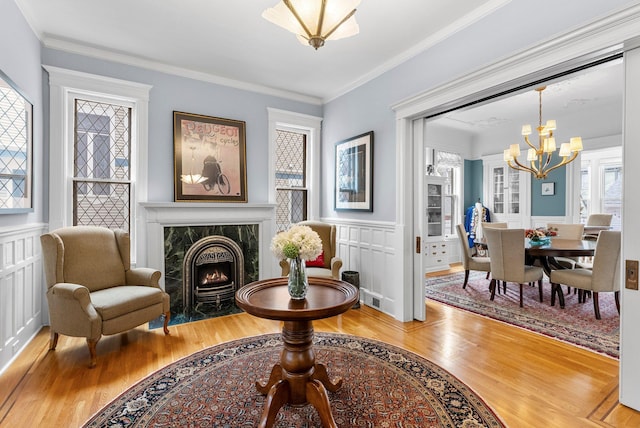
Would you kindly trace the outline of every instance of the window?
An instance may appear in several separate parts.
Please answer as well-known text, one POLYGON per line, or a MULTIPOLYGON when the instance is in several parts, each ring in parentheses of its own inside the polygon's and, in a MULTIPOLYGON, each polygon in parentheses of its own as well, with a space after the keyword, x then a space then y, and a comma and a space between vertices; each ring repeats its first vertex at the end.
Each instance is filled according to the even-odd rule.
POLYGON ((129 166, 130 162, 131 132, 130 134, 131 108, 114 104, 109 104, 75 99, 75 127, 73 197, 73 225, 93 225, 130 231, 130 201, 131 187, 129 166))
POLYGON ((443 235, 448 236, 456 234, 455 227, 462 215, 459 196, 462 192, 461 184, 462 170, 462 158, 459 154, 437 150, 435 152, 435 171, 437 175, 445 178, 445 183, 443 187, 443 208, 444 214, 443 235))
POLYGON ((148 101, 150 86, 47 66, 43 66, 49 74, 50 90, 50 146, 49 193, 57 196, 49 199, 49 229, 75 225, 97 225, 128 230, 131 238, 132 264, 136 263, 137 239, 144 239, 144 230, 136 230, 135 218, 138 202, 147 200, 147 133, 148 101))
POLYGON ((269 109, 270 137, 270 153, 272 157, 271 190, 270 200, 276 204, 276 227, 278 232, 288 229, 291 225, 300 221, 317 218, 319 211, 319 192, 317 191, 319 182, 319 150, 320 118, 273 109, 269 109))
POLYGON ((277 231, 287 230, 293 224, 307 219, 307 192, 306 166, 307 152, 306 135, 302 133, 277 129, 276 147, 276 201, 277 205, 276 214, 277 231))
POLYGON ((614 230, 621 230, 622 198, 622 154, 620 146, 608 149, 588 151, 581 155, 581 185, 580 216, 581 222, 585 222, 590 214, 605 213, 613 215, 611 225, 614 230))
POLYGON ((12 82, 0 72, 0 211, 11 213, 31 211, 32 207, 31 193, 32 107, 28 100, 22 96, 20 92, 12 86, 12 82))

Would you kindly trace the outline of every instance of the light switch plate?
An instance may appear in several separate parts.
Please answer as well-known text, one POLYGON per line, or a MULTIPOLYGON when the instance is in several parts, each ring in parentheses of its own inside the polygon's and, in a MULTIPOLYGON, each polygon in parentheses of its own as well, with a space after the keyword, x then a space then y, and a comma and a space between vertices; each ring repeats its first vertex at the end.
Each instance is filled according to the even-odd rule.
POLYGON ((639 262, 636 260, 625 260, 625 288, 627 289, 638 290, 638 274, 639 262))

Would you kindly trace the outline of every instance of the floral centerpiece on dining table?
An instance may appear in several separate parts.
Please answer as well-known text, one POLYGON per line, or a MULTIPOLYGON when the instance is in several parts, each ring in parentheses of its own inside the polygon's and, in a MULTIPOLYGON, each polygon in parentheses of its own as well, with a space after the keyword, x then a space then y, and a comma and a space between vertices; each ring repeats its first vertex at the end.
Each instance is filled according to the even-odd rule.
POLYGON ((288 288, 291 299, 305 299, 308 287, 308 283, 305 260, 315 260, 322 252, 322 242, 318 234, 308 226, 300 225, 295 225, 286 231, 280 232, 273 237, 271 244, 271 252, 279 259, 289 259, 290 265, 290 270, 288 280, 288 288))
POLYGON ((525 237, 529 239, 533 243, 540 243, 549 242, 552 236, 557 236, 557 229, 553 228, 537 228, 535 229, 525 229, 525 237))

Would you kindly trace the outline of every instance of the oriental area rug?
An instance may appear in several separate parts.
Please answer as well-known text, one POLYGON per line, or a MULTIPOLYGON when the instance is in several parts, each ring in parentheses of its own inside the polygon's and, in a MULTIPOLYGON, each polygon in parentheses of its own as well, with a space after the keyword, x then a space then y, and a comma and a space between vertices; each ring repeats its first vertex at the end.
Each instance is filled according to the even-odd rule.
POLYGON ((470 271, 468 286, 463 290, 464 271, 435 277, 428 277, 426 281, 426 298, 551 337, 589 350, 619 359, 619 328, 620 320, 616 307, 613 293, 600 293, 599 297, 601 320, 595 318, 592 299, 588 297, 585 303, 578 303, 578 294, 568 293, 566 286, 562 286, 565 297, 565 309, 560 309, 558 302, 555 307, 550 305, 551 286, 546 277, 543 282, 543 303, 539 301, 538 287, 525 285, 523 291, 524 307, 519 308, 519 284, 507 283, 507 294, 496 294, 494 301, 490 301, 489 281, 485 272, 470 271))
MULTIPOLYGON (((418 355, 382 342, 344 334, 316 333, 314 339, 315 360, 326 364, 331 378, 343 377, 343 386, 336 392, 328 392, 332 412, 338 427, 504 427, 503 423, 476 393, 447 371, 418 355)), ((86 422, 85 427, 256 427, 266 399, 256 391, 255 382, 266 383, 273 365, 278 362, 282 344, 280 334, 269 334, 235 340, 203 350, 169 365, 134 385, 86 422)), ((278 412, 275 427, 321 427, 320 420, 314 407, 310 405, 299 407, 286 405, 278 412)))

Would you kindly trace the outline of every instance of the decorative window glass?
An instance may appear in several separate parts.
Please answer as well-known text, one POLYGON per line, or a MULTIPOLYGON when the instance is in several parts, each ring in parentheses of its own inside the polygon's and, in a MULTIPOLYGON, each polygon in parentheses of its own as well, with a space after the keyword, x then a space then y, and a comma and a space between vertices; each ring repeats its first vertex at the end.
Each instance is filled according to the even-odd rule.
POLYGON ((118 228, 129 231, 130 227, 130 191, 131 123, 131 108, 115 104, 76 99, 75 106, 74 171, 73 183, 74 205, 74 225, 95 225, 114 229, 118 228))
POLYGON ((285 231, 293 224, 307 219, 307 192, 307 137, 305 133, 276 129, 276 199, 277 204, 276 213, 277 231, 285 231))
POLYGON ((0 72, 0 213, 11 213, 28 212, 33 210, 32 201, 32 120, 33 108, 31 104, 8 78, 0 72))

